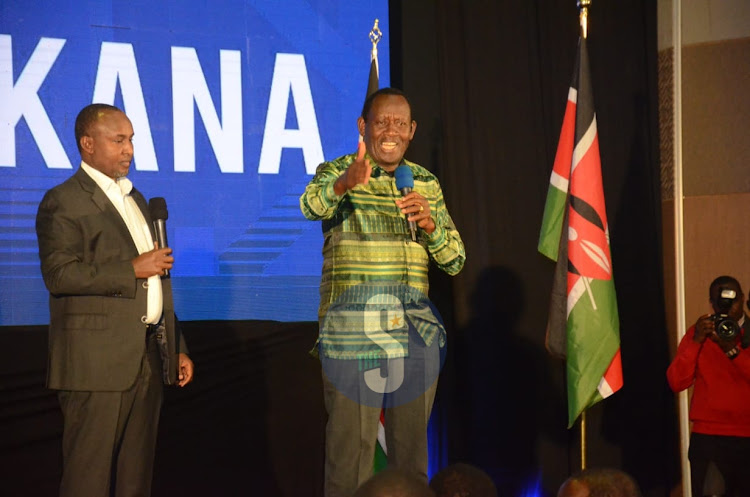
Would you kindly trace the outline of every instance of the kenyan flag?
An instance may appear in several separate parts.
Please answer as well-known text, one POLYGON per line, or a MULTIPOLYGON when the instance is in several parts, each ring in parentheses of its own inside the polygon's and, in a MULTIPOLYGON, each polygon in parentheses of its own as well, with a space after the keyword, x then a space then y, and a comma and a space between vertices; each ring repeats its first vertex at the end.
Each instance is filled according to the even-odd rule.
POLYGON ((550 181, 538 247, 538 251, 556 262, 546 341, 550 353, 566 358, 569 428, 585 409, 620 389, 623 384, 620 350, 619 321, 612 267, 596 121, 589 71, 589 64, 585 38, 579 38, 578 56, 550 181))

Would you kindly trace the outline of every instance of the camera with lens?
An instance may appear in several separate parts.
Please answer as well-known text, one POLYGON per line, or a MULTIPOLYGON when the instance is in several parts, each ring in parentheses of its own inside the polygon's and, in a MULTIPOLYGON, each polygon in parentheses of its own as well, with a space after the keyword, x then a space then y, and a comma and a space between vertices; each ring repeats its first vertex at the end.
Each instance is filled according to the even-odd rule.
POLYGON ((729 312, 737 296, 737 292, 731 288, 721 287, 718 296, 714 303, 715 307, 718 312, 710 316, 714 323, 715 330, 718 336, 722 339, 730 339, 737 336, 742 329, 736 320, 729 316, 729 312))

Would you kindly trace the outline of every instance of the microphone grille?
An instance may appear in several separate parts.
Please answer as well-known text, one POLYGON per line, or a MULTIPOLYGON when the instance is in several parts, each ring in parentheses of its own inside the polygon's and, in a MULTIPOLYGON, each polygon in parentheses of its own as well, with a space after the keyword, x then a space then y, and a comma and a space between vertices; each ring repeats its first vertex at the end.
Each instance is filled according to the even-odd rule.
POLYGON ((402 164, 396 168, 394 173, 396 184, 397 189, 400 190, 407 187, 412 189, 414 186, 414 182, 413 175, 412 171, 409 166, 402 164))
POLYGON ((166 202, 163 197, 154 197, 149 200, 149 209, 150 215, 152 219, 161 219, 165 220, 168 219, 168 212, 166 202))

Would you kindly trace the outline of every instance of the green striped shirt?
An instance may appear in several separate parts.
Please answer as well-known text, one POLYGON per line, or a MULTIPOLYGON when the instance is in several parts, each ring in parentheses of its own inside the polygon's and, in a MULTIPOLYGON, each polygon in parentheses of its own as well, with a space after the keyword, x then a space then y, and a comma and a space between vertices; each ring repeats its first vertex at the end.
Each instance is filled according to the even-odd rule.
MULTIPOLYGON (((324 238, 323 247, 323 265, 320 292, 319 321, 321 325, 330 306, 346 290, 366 282, 379 281, 407 285, 428 296, 428 265, 430 260, 446 273, 453 275, 461 270, 465 261, 464 245, 447 210, 440 185, 436 177, 423 167, 408 161, 403 161, 412 170, 414 178, 414 190, 427 199, 436 228, 431 235, 419 229, 417 244, 411 241, 405 217, 393 201, 401 198, 393 177, 375 163, 368 184, 359 185, 339 196, 334 193, 334 183, 355 159, 356 154, 350 154, 320 165, 300 199, 300 208, 306 219, 321 220, 324 238)), ((324 349, 330 345, 327 341, 336 339, 327 334, 319 338, 324 349)), ((419 331, 429 346, 432 338, 419 331)))

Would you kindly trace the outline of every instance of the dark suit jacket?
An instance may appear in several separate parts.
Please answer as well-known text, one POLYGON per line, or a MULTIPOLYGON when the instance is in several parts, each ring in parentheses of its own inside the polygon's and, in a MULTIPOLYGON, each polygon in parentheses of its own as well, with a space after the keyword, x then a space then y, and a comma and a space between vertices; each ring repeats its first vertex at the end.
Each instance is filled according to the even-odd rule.
MULTIPOLYGON (((147 306, 147 285, 145 279, 136 279, 131 261, 139 254, 125 223, 107 196, 84 170, 80 169, 70 178, 46 193, 38 209, 36 225, 42 274, 50 295, 49 354, 47 386, 52 389, 98 391, 124 391, 134 383, 144 353, 146 325, 142 322, 147 306)), ((164 319, 168 327, 178 326, 174 317, 171 283, 169 279, 162 279, 164 319)), ((131 193, 153 232, 153 227, 144 196, 134 188, 131 193)), ((181 339, 182 352, 188 352, 181 339)))

